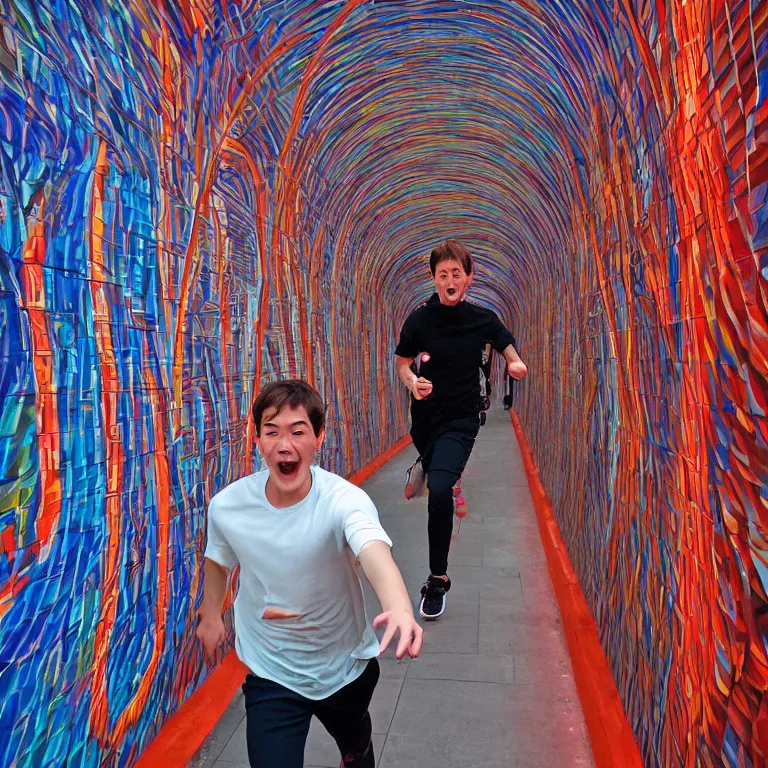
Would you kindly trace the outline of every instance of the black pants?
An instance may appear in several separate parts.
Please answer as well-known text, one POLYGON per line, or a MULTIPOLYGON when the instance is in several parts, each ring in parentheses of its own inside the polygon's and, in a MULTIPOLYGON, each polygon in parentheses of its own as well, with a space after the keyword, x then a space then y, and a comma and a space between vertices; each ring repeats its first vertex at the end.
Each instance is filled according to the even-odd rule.
POLYGON ((313 714, 318 718, 339 746, 344 766, 350 768, 375 768, 372 738, 372 726, 368 707, 380 673, 378 660, 372 659, 358 678, 326 699, 317 701, 308 699, 274 682, 249 674, 243 685, 247 718, 246 729, 249 760, 251 768, 303 768, 305 745, 313 714))
POLYGON ((479 430, 479 418, 468 418, 452 421, 437 428, 433 437, 419 433, 418 429, 412 429, 411 433, 415 447, 423 457, 422 464, 427 475, 428 495, 428 531, 430 572, 437 576, 446 575, 453 524, 453 487, 463 472, 472 450, 479 430))

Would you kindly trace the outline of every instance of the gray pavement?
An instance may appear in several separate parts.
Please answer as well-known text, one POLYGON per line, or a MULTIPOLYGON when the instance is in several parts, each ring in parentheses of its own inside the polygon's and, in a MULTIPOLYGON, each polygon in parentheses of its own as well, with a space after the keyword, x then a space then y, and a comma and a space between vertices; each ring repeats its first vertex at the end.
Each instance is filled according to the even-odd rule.
MULTIPOLYGON (((520 451, 507 414, 497 407, 481 431, 462 482, 469 509, 468 517, 455 521, 449 572, 453 583, 443 618, 425 625, 424 646, 420 659, 398 662, 390 650, 380 659, 382 673, 371 707, 378 768, 591 768, 594 764, 559 615, 546 564, 520 451)), ((404 473, 417 454, 412 447, 398 454, 363 486, 378 507, 381 520, 394 543, 394 555, 416 604, 420 588, 428 572, 425 498, 407 503, 403 497, 404 473)), ((239 692, 189 768, 248 768, 243 700, 239 692)), ((305 767, 339 768, 340 756, 334 742, 314 719, 305 751, 305 767)), ((378 612, 378 602, 367 588, 370 616, 378 612)))

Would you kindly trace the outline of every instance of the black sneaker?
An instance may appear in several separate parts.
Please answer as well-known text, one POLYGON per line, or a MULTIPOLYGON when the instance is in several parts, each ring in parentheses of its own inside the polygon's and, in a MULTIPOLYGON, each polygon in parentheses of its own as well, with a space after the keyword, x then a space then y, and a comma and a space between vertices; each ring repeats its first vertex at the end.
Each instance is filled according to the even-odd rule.
POLYGON ((430 575, 430 576, 421 589, 422 598, 419 606, 419 612, 422 618, 426 620, 435 620, 441 616, 445 610, 446 600, 445 596, 446 592, 450 590, 451 584, 450 579, 444 580, 430 575))
POLYGON ((372 742, 371 741, 365 751, 361 753, 355 753, 343 756, 340 768, 374 768, 375 764, 374 755, 374 750, 372 742))

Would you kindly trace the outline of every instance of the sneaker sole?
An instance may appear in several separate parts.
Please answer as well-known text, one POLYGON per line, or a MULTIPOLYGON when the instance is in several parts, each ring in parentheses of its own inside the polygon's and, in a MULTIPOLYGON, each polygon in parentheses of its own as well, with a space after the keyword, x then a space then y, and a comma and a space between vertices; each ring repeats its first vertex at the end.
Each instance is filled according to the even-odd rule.
POLYGON ((446 600, 443 596, 442 604, 442 608, 438 614, 425 614, 423 611, 423 605, 424 599, 423 597, 419 604, 419 613, 422 618, 426 621, 433 621, 438 619, 444 613, 446 605, 446 600))

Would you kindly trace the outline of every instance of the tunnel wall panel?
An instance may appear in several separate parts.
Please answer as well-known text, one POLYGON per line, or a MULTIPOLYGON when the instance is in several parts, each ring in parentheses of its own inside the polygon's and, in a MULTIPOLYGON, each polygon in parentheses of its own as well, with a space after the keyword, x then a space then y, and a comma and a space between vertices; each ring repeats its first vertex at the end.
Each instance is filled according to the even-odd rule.
POLYGON ((290 103, 272 112, 256 129, 261 155, 241 140, 255 108, 247 93, 272 100, 276 89, 295 90, 286 76, 258 63, 280 35, 269 15, 240 3, 227 7, 248 30, 246 42, 225 54, 221 21, 200 7, 108 4, 8 3, 2 8, 2 184, 0 188, 0 679, 0 766, 86 766, 130 766, 167 718, 207 674, 194 635, 199 604, 207 502, 218 489, 259 465, 248 412, 260 382, 292 375, 308 376, 329 400, 329 434, 320 461, 328 468, 347 475, 393 444, 404 433, 403 402, 379 406, 378 390, 364 403, 359 361, 370 358, 366 320, 359 315, 355 274, 330 275, 337 244, 309 204, 316 191, 287 178, 278 161, 290 118, 290 103), (238 86, 233 62, 255 77, 238 86), (347 318, 331 325, 331 298, 347 318), (344 339, 342 355, 331 341, 344 339))
POLYGON ((628 715, 649 766, 763 766, 768 761, 766 623, 766 435, 765 405, 766 253, 766 107, 765 102, 766 4, 706 3, 685 6, 674 3, 652 10, 649 4, 636 4, 625 21, 634 39, 616 71, 594 87, 590 96, 594 138, 583 146, 573 240, 575 275, 570 281, 567 304, 542 298, 543 324, 530 319, 529 353, 542 352, 521 392, 519 406, 570 553, 596 621, 628 715), (544 411, 563 428, 564 440, 554 442, 539 415, 544 411))

